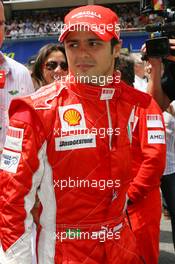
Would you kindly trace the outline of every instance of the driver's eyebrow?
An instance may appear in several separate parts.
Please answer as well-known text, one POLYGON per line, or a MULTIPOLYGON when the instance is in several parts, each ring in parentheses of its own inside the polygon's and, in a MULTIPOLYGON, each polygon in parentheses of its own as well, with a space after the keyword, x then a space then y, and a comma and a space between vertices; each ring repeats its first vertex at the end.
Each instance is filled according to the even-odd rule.
POLYGON ((65 40, 66 43, 78 42, 80 40, 74 39, 70 39, 72 40, 65 40))
MULTIPOLYGON (((76 43, 81 41, 78 39, 69 39, 64 41, 67 43, 75 43, 76 41, 76 43)), ((102 42, 104 41, 98 38, 91 38, 84 40, 89 42, 92 41, 97 41, 102 42)))
POLYGON ((98 38, 91 38, 87 40, 90 41, 95 41, 102 42, 104 41, 98 38))

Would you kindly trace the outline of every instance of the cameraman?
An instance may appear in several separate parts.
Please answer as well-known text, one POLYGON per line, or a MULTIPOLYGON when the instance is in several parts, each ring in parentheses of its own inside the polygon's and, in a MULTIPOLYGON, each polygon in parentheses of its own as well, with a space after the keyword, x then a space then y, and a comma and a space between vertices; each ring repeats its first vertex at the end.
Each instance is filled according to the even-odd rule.
MULTIPOLYGON (((148 91, 153 97, 157 102, 163 110, 167 109, 171 101, 175 100, 175 56, 169 55, 164 61, 164 71, 162 77, 161 74, 161 62, 162 62, 160 58, 149 58, 149 61, 152 67, 151 66, 150 76, 151 76, 148 87, 148 91)), ((171 50, 175 50, 175 39, 170 39, 169 41, 171 50)), ((143 47, 142 51, 145 52, 145 47, 143 47)))

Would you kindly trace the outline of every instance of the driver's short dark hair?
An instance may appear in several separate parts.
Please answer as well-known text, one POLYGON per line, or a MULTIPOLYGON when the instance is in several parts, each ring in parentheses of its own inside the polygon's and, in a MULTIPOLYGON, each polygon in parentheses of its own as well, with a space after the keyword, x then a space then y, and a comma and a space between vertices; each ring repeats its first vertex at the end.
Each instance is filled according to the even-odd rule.
POLYGON ((119 44, 119 42, 116 38, 112 38, 111 41, 111 52, 113 53, 114 46, 117 44, 119 44))

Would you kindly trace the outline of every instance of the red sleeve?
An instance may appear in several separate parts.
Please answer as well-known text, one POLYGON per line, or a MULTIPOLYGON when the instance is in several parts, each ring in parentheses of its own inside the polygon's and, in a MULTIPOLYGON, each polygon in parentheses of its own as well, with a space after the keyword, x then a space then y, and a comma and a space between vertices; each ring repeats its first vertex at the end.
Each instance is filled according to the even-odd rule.
POLYGON ((133 140, 132 144, 133 156, 133 165, 132 169, 134 178, 128 190, 128 195, 131 201, 135 202, 143 198, 155 187, 160 185, 160 179, 163 173, 165 167, 166 155, 165 133, 165 129, 161 110, 153 98, 150 104, 147 109, 142 109, 138 107, 135 113, 136 119, 134 119, 138 121, 133 132, 133 140))
POLYGON ((15 109, 15 113, 10 117, 10 124, 7 133, 6 140, 2 154, 1 159, 0 185, 1 195, 1 221, 0 225, 2 249, 7 263, 20 263, 31 264, 31 242, 30 238, 33 220, 30 210, 31 211, 35 202, 35 193, 40 183, 44 167, 43 162, 41 158, 41 154, 44 150, 43 146, 44 138, 44 134, 39 121, 30 108, 20 102, 18 109, 15 109))

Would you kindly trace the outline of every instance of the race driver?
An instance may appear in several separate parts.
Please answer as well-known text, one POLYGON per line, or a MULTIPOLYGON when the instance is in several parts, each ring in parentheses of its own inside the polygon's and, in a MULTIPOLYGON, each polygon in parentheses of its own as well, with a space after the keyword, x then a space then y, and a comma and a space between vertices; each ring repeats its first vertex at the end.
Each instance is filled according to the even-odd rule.
POLYGON ((13 101, 9 111, 10 123, 2 155, 0 181, 2 193, 1 206, 1 221, 0 225, 1 237, 1 254, 5 260, 2 264, 31 264, 30 236, 33 219, 31 213, 37 192, 42 205, 42 210, 40 218, 40 227, 38 232, 37 255, 39 264, 109 264, 140 264, 142 261, 136 247, 135 238, 124 220, 126 201, 126 194, 131 177, 130 158, 130 145, 127 128, 128 121, 133 105, 147 107, 150 101, 150 96, 134 90, 119 80, 118 76, 114 71, 114 62, 120 51, 119 28, 117 15, 109 9, 97 5, 90 5, 73 9, 65 18, 65 27, 59 41, 64 42, 70 73, 65 80, 43 87, 33 95, 13 101), (102 180, 106 182, 106 188, 102 190, 98 183, 102 180), (98 132, 102 127, 106 132, 103 138, 98 132), (103 232, 105 238, 102 243, 99 238, 103 232), (86 184, 82 185, 83 180, 86 184))

